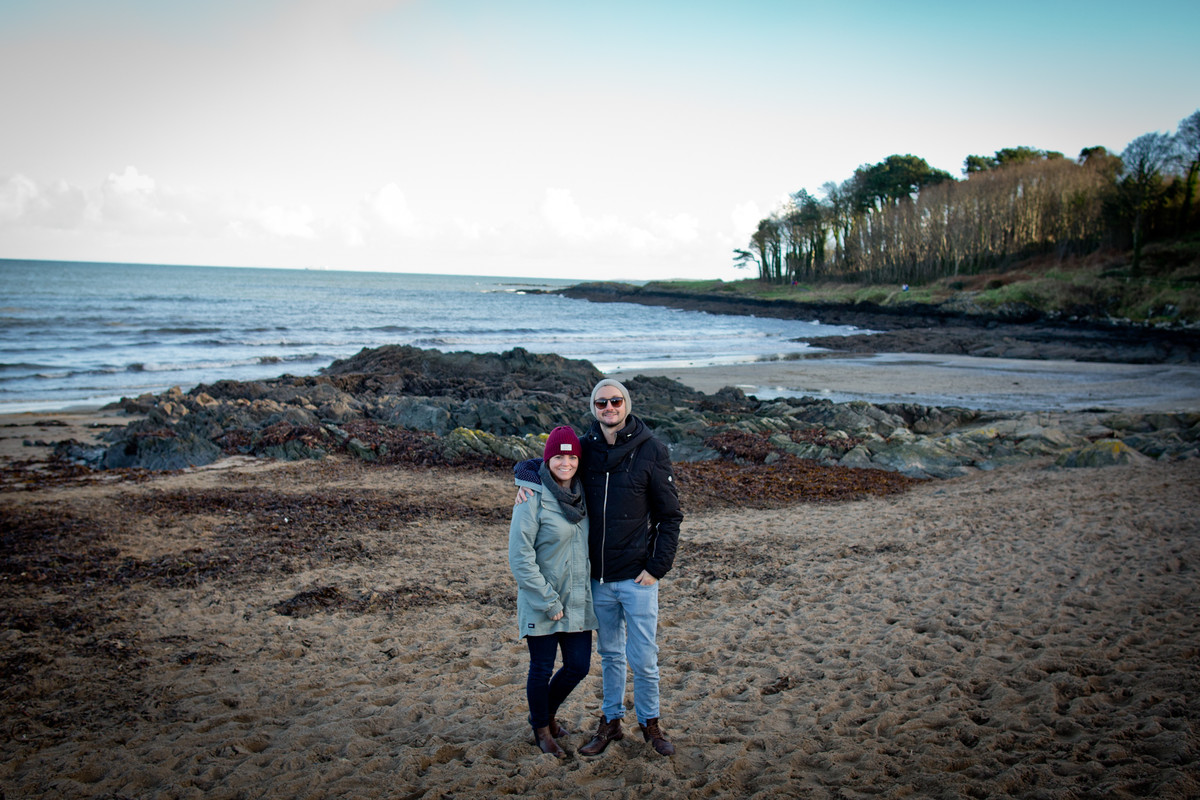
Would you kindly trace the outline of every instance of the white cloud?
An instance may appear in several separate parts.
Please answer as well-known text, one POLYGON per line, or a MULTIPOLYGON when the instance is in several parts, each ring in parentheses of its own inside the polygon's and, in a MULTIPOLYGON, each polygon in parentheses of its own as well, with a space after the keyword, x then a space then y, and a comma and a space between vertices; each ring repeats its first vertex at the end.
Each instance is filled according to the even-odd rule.
POLYGON ((549 228, 549 233, 575 243, 585 243, 616 254, 625 251, 643 252, 670 248, 675 241, 688 241, 689 229, 699 224, 683 214, 672 217, 653 217, 648 222, 657 234, 646 228, 612 215, 594 217, 586 215, 576 202, 570 190, 558 188, 548 188, 540 208, 542 220, 549 228))
POLYGON ((0 222, 11 222, 19 220, 28 215, 33 207, 40 203, 44 203, 40 195, 38 186, 30 179, 23 175, 18 174, 8 178, 0 187, 0 222))
POLYGON ((541 208, 542 217, 549 225, 552 232, 567 238, 587 238, 594 226, 586 220, 568 189, 547 188, 541 208))
POLYGON ((133 166, 127 166, 122 174, 110 173, 103 183, 89 210, 89 219, 101 220, 107 229, 133 234, 138 232, 177 233, 192 227, 188 217, 172 192, 160 192, 156 181, 133 166))
POLYGON ((368 204, 375 217, 390 230, 403 236, 415 236, 419 234, 419 226, 403 192, 395 183, 390 183, 383 187, 372 197, 368 199, 368 204))
POLYGON ((121 175, 110 173, 105 183, 105 188, 119 195, 139 195, 146 196, 154 193, 156 184, 155 180, 149 176, 143 175, 133 166, 126 166, 125 170, 121 175))
POLYGON ((136 167, 128 166, 122 172, 109 174, 99 186, 90 190, 58 181, 46 187, 23 175, 12 176, 0 184, 0 223, 11 229, 45 229, 68 230, 134 240, 141 236, 172 237, 190 241, 196 238, 217 238, 232 232, 237 239, 263 237, 317 239, 321 228, 317 213, 306 204, 294 207, 163 187, 152 177, 140 172, 136 167))
POLYGON ((61 230, 78 228, 97 215, 95 204, 82 190, 63 181, 58 181, 48 186, 43 186, 24 175, 16 174, 0 183, 0 224, 8 228, 51 229, 61 230))

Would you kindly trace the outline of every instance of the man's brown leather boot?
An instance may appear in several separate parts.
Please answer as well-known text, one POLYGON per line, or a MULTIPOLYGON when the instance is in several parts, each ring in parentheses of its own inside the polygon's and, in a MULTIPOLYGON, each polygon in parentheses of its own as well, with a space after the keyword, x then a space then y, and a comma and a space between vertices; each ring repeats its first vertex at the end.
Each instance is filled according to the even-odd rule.
POLYGON ((675 747, 666 737, 660 726, 658 717, 652 719, 648 719, 645 726, 638 726, 641 728, 645 741, 649 742, 658 753, 665 756, 670 756, 675 754, 675 747))
POLYGON ((602 718, 593 737, 589 742, 577 751, 582 755, 590 756, 598 755, 604 751, 610 742, 622 739, 624 736, 621 725, 621 718, 616 718, 609 722, 602 718))

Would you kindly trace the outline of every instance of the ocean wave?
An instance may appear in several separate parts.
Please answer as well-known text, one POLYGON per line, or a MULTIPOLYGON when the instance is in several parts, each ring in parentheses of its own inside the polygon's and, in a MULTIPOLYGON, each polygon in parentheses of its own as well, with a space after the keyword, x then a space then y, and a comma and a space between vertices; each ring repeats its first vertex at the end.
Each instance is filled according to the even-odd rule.
POLYGON ((100 367, 80 369, 52 369, 45 365, 19 365, 35 371, 22 375, 6 376, 0 375, 0 382, 16 382, 24 380, 42 380, 61 381, 92 376, 109 376, 124 374, 155 373, 153 374, 204 372, 274 364, 319 363, 330 363, 334 358, 316 351, 296 354, 278 354, 262 355, 233 359, 170 363, 142 362, 132 362, 119 366, 107 365, 100 367))
POLYGON ((71 376, 70 370, 54 370, 44 366, 9 374, 0 374, 0 384, 9 385, 19 385, 24 382, 43 380, 59 381, 71 376))
POLYGON ((55 365, 23 362, 18 362, 14 363, 0 363, 0 372, 17 371, 33 371, 51 369, 55 365))
POLYGON ((132 297, 134 303, 139 305, 147 303, 152 303, 161 302, 176 306, 186 307, 193 304, 206 301, 209 298, 204 298, 193 295, 144 295, 132 297))
POLYGON ((309 352, 300 354, 272 354, 258 355, 235 359, 172 363, 159 363, 137 362, 126 367, 127 371, 160 373, 173 372, 208 371, 258 365, 311 362, 324 358, 321 354, 309 352))
POLYGON ((391 333, 414 333, 424 329, 401 325, 388 324, 388 325, 369 327, 356 326, 346 329, 352 332, 368 332, 391 333))
POLYGON ((146 334, 181 334, 185 335, 202 334, 211 334, 222 333, 224 329, 213 327, 161 327, 157 328, 145 328, 140 330, 139 333, 146 334))

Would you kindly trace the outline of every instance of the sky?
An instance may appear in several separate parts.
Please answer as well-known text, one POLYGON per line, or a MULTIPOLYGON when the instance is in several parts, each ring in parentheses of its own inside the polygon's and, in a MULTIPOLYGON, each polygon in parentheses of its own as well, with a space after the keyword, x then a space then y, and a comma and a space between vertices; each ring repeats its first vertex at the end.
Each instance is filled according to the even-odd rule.
POLYGON ((1021 145, 1068 155, 1097 144, 1117 153, 1143 132, 1170 132, 1200 105, 1200 2, 1139 2, 821 2, 794 0, 143 0, 0 0, 0 258, 342 269, 607 280, 745 278, 730 256, 791 193, 849 179, 856 167, 910 152, 959 177, 964 157, 1021 145))

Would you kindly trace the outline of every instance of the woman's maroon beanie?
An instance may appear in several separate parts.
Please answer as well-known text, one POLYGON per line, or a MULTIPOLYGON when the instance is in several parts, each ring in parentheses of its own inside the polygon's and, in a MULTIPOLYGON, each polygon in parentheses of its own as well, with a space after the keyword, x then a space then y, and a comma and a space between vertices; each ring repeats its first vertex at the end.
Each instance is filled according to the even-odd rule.
POLYGON ((569 455, 582 456, 579 438, 570 426, 559 426, 552 430, 546 441, 543 458, 547 463, 554 455, 569 455))

